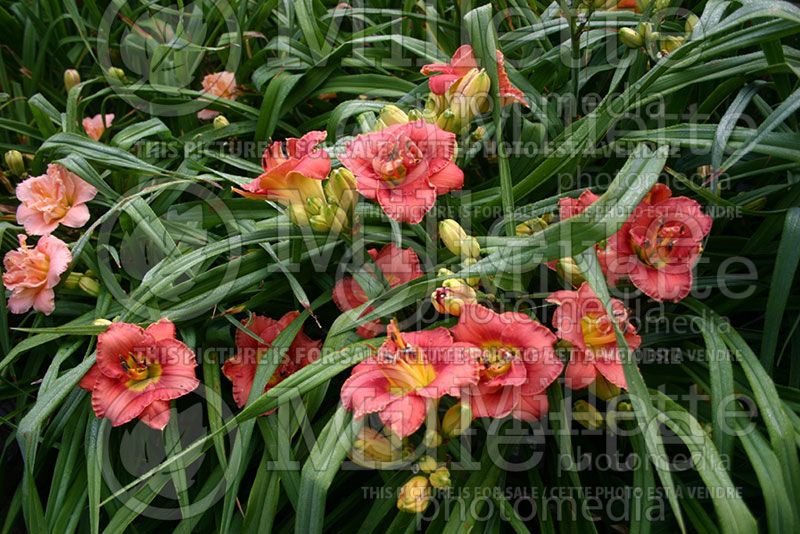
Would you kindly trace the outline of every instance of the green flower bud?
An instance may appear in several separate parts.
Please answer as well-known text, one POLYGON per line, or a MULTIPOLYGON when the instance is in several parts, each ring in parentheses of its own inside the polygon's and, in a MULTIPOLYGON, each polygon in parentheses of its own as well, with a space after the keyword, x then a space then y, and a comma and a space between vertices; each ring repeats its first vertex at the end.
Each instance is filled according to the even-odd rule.
POLYGON ((628 47, 634 49, 642 47, 644 43, 644 39, 642 35, 638 32, 630 28, 624 27, 619 30, 618 36, 619 34, 620 41, 628 47))
POLYGON ((398 124, 405 124, 409 122, 409 117, 405 112, 395 105, 386 105, 380 110, 379 119, 387 126, 398 124))
POLYGON ((217 115, 213 121, 213 129, 221 129, 226 127, 230 125, 228 119, 223 115, 217 115))
POLYGON ((421 471, 425 473, 430 473, 434 472, 437 468, 438 464, 436 460, 430 456, 425 455, 418 460, 418 465, 421 471))
POLYGON ((461 226, 454 219, 446 219, 439 224, 439 230, 440 236, 447 249, 455 255, 471 258, 479 258, 480 254, 480 246, 475 238, 468 236, 461 226))
POLYGON ((441 428, 443 433, 449 437, 453 437, 461 435, 465 429, 469 427, 472 421, 472 416, 470 407, 466 404, 458 403, 449 408, 445 413, 441 422, 441 428))
POLYGON ((593 406, 584 400, 575 401, 573 408, 573 415, 576 421, 587 429, 595 430, 601 428, 604 424, 604 419, 602 414, 593 406))
POLYGON ((23 156, 18 150, 8 150, 4 156, 5 162, 12 175, 20 176, 24 175, 26 171, 23 156))
POLYGON ((74 69, 68 69, 64 71, 63 78, 64 85, 67 93, 74 87, 81 83, 81 79, 80 75, 78 71, 74 69))
POLYGON ((429 505, 431 498, 431 491, 429 482, 427 477, 423 476, 414 476, 402 486, 397 502, 397 508, 402 511, 412 513, 419 513, 424 511, 429 505))
POLYGON ((126 81, 126 77, 125 73, 122 69, 115 67, 110 67, 107 72, 108 76, 119 81, 124 83, 126 81))
POLYGON ((98 282, 94 279, 86 276, 79 278, 78 285, 82 291, 92 296, 98 296, 100 291, 101 287, 98 282))
POLYGON ((435 470, 429 477, 430 482, 433 487, 439 489, 445 489, 451 486, 451 482, 450 473, 448 469, 443 466, 435 470))

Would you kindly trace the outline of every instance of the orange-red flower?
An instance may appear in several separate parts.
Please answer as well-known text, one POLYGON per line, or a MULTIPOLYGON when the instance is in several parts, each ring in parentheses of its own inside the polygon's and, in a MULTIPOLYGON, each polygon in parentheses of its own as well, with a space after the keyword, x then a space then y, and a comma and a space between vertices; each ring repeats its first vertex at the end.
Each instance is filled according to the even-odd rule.
MULTIPOLYGON (((366 275, 375 279, 377 284, 380 279, 377 273, 373 272, 376 266, 381 275, 392 288, 403 284, 420 277, 424 274, 421 268, 418 256, 411 248, 403 249, 391 244, 386 244, 381 250, 371 249, 367 251, 374 263, 362 266, 366 275)), ((333 291, 333 299, 338 308, 342 311, 348 311, 366 303, 369 299, 365 291, 353 277, 348 275, 337 282, 333 291)), ((360 326, 357 333, 365 338, 372 338, 380 332, 381 327, 379 319, 360 326)), ((365 314, 370 310, 364 310, 365 314)))
POLYGON ((80 387, 91 392, 93 409, 97 417, 104 417, 110 420, 113 426, 118 426, 137 418, 152 428, 160 430, 166 426, 170 418, 169 401, 180 397, 194 390, 200 384, 195 375, 196 360, 194 352, 182 342, 176 339, 174 323, 163 319, 144 329, 134 324, 124 323, 112 323, 107 330, 98 336, 96 355, 97 362, 81 380, 80 387))
POLYGON ((377 356, 371 357, 355 366, 350 377, 345 382, 341 391, 342 405, 359 418, 371 413, 378 413, 382 422, 395 434, 402 437, 412 434, 423 425, 430 401, 446 395, 459 396, 463 389, 477 383, 478 377, 478 367, 472 359, 464 356, 463 352, 453 348, 453 340, 449 331, 442 327, 431 330, 400 334, 393 322, 389 327, 389 337, 379 350, 377 356))
POLYGON ((565 374, 565 384, 572 389, 579 389, 587 387, 595 381, 599 375, 620 388, 627 388, 614 328, 615 322, 623 334, 630 350, 634 350, 639 347, 641 340, 634 327, 628 320, 628 311, 619 299, 611 299, 613 318, 608 315, 604 306, 587 283, 583 283, 577 291, 562 290, 553 293, 545 300, 559 305, 553 315, 553 323, 558 337, 567 341, 572 345, 569 362, 565 374))
POLYGON ((98 114, 92 117, 87 117, 82 120, 82 125, 87 135, 95 141, 99 141, 107 127, 110 127, 115 117, 115 114, 106 114, 104 115, 98 114))
MULTIPOLYGON (((227 71, 222 71, 206 75, 202 81, 203 92, 215 98, 219 98, 231 100, 235 100, 238 95, 238 89, 234 73, 227 71)), ((196 113, 199 120, 209 120, 214 118, 220 113, 209 109, 205 109, 196 113)))
POLYGON ((48 316, 55 309, 54 288, 72 260, 71 252, 63 241, 51 235, 42 236, 33 249, 26 245, 27 235, 18 235, 20 248, 8 252, 4 258, 3 285, 12 292, 7 302, 8 309, 13 313, 24 313, 32 308, 48 316))
POLYGON ((600 259, 610 283, 615 284, 622 278, 626 278, 647 295, 656 300, 680 301, 690 293, 693 282, 692 271, 702 251, 702 242, 711 230, 712 218, 703 213, 701 207, 697 202, 686 197, 673 197, 669 186, 657 183, 617 233, 610 237, 600 259))
POLYGON ((53 232, 60 224, 73 228, 80 228, 89 220, 90 214, 86 203, 97 195, 97 189, 59 164, 49 164, 46 174, 29 178, 17 185, 16 195, 20 202, 16 214, 18 223, 22 224, 28 234, 41 235, 53 232))
MULTIPOLYGON (((222 372, 233 384, 233 396, 236 403, 240 408, 245 405, 251 390, 257 369, 260 362, 268 361, 271 344, 280 333, 300 314, 295 311, 287 313, 277 321, 269 317, 254 315, 248 320, 242 322, 248 329, 259 337, 264 343, 260 342, 238 328, 235 335, 237 354, 223 363, 222 372)), ((284 355, 278 367, 266 385, 264 391, 267 391, 298 370, 318 359, 322 342, 310 339, 301 329, 284 355)))
POLYGON ((284 142, 276 141, 265 150, 262 159, 262 166, 264 173, 250 183, 243 186, 243 190, 233 189, 247 198, 275 200, 286 205, 295 203, 305 207, 309 198, 325 199, 321 181, 330 173, 331 165, 329 156, 325 150, 319 146, 324 142, 327 135, 324 131, 312 131, 299 138, 289 138, 284 142))
MULTIPOLYGON (((455 51, 450 62, 445 64, 431 64, 423 66, 421 70, 422 74, 429 76, 429 88, 435 94, 444 95, 451 86, 473 69, 477 69, 478 65, 472 47, 468 45, 463 45, 455 51)), ((501 51, 497 50, 496 55, 499 83, 499 92, 502 104, 506 105, 515 101, 527 107, 528 103, 523 92, 513 85, 507 75, 504 64, 504 57, 501 51)))
POLYGON ((361 135, 347 145, 345 154, 338 158, 356 177, 358 191, 368 199, 377 201, 388 216, 400 222, 418 223, 433 206, 438 196, 463 187, 464 174, 452 160, 455 152, 455 135, 421 119, 417 121, 389 126, 379 131, 361 135))
POLYGON ((510 415, 516 418, 529 421, 538 419, 546 412, 548 407, 546 389, 561 373, 563 365, 554 352, 555 336, 545 327, 522 313, 508 312, 499 314, 481 305, 467 305, 462 308, 458 323, 452 330, 456 345, 475 358, 480 365, 480 379, 471 396, 471 408, 474 416, 500 418, 510 415))

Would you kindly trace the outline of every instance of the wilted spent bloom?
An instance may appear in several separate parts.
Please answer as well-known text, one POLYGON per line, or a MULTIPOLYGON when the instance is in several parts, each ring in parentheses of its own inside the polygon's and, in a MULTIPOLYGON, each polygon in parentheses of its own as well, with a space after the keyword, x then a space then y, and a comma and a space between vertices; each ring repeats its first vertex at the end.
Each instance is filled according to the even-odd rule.
POLYGON ((82 125, 84 130, 89 137, 95 141, 99 141, 106 129, 106 127, 110 127, 115 117, 115 114, 98 114, 92 117, 85 117, 82 121, 82 125))
POLYGON ((379 469, 386 464, 390 464, 402 460, 406 452, 402 446, 402 440, 396 436, 387 436, 381 432, 368 427, 362 427, 357 437, 354 441, 349 456, 353 462, 363 467, 379 469))
POLYGON ((7 166, 12 174, 18 176, 22 176, 26 172, 25 167, 24 160, 22 155, 19 151, 15 150, 10 150, 5 153, 4 158, 7 166))
POLYGON ((573 416, 576 421, 587 429, 594 430, 601 428, 604 424, 604 419, 602 414, 595 407, 584 400, 579 400, 574 403, 573 408, 573 416))
POLYGON ((449 251, 458 256, 462 256, 472 258, 478 258, 480 255, 480 246, 476 239, 467 235, 463 228, 453 219, 446 219, 439 223, 439 231, 442 241, 449 251))
POLYGON ((474 289, 462 279, 453 278, 444 281, 441 287, 437 288, 431 296, 431 301, 437 312, 449 314, 455 316, 459 316, 464 305, 477 303, 477 295, 474 289))
POLYGON ((64 71, 63 78, 65 88, 67 93, 74 87, 81 83, 81 79, 80 75, 78 71, 74 69, 68 69, 64 71))
POLYGON ((405 512, 414 513, 419 513, 424 511, 429 505, 431 498, 431 491, 429 481, 427 477, 418 475, 411 478, 401 488, 397 502, 398 509, 405 512))

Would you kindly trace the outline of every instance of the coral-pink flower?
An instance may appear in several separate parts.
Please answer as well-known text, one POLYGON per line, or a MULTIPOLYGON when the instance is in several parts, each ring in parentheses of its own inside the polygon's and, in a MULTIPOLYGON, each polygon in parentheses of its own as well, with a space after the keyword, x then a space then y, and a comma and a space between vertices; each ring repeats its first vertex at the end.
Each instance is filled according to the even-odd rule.
POLYGON ((90 218, 87 202, 93 199, 97 193, 97 189, 59 164, 49 164, 46 174, 28 178, 16 186, 16 196, 20 202, 16 214, 18 223, 23 225, 28 234, 41 235, 52 233, 60 224, 73 228, 82 227, 90 218))
MULTIPOLYGON (((424 274, 420 266, 419 258, 412 248, 403 249, 391 244, 386 244, 380 251, 371 248, 367 251, 375 264, 364 264, 364 273, 379 282, 378 273, 373 272, 375 267, 379 270, 382 277, 393 288, 420 277, 424 274)), ((366 293, 353 276, 348 275, 339 280, 334 287, 333 294, 333 299, 338 308, 342 311, 348 311, 366 303, 369 299, 366 293)), ((376 320, 362 325, 356 332, 364 338, 371 338, 378 334, 381 328, 380 321, 376 320)), ((370 309, 363 312, 368 313, 370 309)))
POLYGON ((433 206, 438 196, 463 187, 464 175, 460 168, 452 161, 455 151, 455 135, 421 119, 410 123, 393 125, 378 131, 361 135, 347 145, 345 152, 339 159, 356 177, 358 191, 368 199, 377 201, 389 217, 401 222, 418 223, 433 206))
MULTIPOLYGON (((222 71, 206 75, 202 81, 203 92, 213 97, 231 100, 235 100, 238 95, 238 90, 234 72, 222 71)), ((209 109, 205 109, 196 113, 199 120, 209 120, 214 118, 220 113, 209 109)))
MULTIPOLYGON (((422 74, 429 76, 429 88, 434 94, 443 95, 457 81, 478 66, 472 47, 468 45, 462 45, 455 52, 450 62, 443 64, 430 64, 423 66, 421 70, 422 74)), ((501 51, 497 49, 496 56, 498 73, 499 91, 502 104, 506 105, 516 101, 523 105, 528 106, 527 100, 523 92, 512 84, 505 69, 504 57, 501 51)))
POLYGON ((330 172, 331 166, 330 157, 320 145, 325 141, 327 134, 323 131, 312 131, 299 138, 289 138, 285 142, 277 141, 271 144, 263 153, 262 162, 263 174, 240 189, 233 190, 248 198, 264 200, 275 200, 285 204, 296 203, 304 207, 309 198, 315 197, 320 199, 324 198, 322 182, 330 172))
MULTIPOLYGON (((587 188, 577 198, 569 197, 563 197, 559 199, 559 218, 562 221, 583 213, 586 209, 601 197, 587 188)), ((558 270, 558 260, 547 262, 546 265, 553 270, 558 270)))
POLYGON ((87 135, 95 141, 99 141, 107 127, 110 127, 115 117, 115 114, 106 114, 104 115, 98 114, 92 117, 87 117, 82 120, 82 125, 87 135))
POLYGON ((61 240, 48 234, 40 238, 35 247, 31 248, 26 243, 27 235, 18 235, 20 248, 8 252, 4 258, 3 285, 12 292, 7 303, 8 309, 13 313, 20 314, 26 312, 32 308, 49 316, 55 308, 54 289, 73 258, 68 246, 61 240))
MULTIPOLYGON (((239 408, 243 407, 246 403, 254 382, 259 363, 263 365, 273 356, 269 352, 272 343, 283 330, 300 315, 297 311, 287 313, 278 320, 254 314, 250 320, 243 320, 242 324, 259 337, 264 343, 260 342, 238 328, 235 335, 236 355, 224 362, 222 369, 223 373, 233 384, 233 398, 239 408)), ((266 384, 264 391, 267 391, 298 370, 318 359, 320 355, 321 342, 308 337, 301 329, 284 355, 275 372, 266 384)))
POLYGON ((565 384, 572 389, 579 389, 587 387, 595 381, 599 375, 620 388, 627 388, 613 323, 620 328, 631 352, 640 346, 642 340, 628 319, 628 313, 623 303, 617 299, 611 299, 613 319, 608 314, 601 301, 586 282, 576 291, 561 290, 553 293, 545 300, 559 305, 553 315, 553 325, 556 329, 557 336, 571 344, 570 358, 565 375, 565 384))
POLYGON ((97 417, 109 419, 114 427, 119 426, 137 418, 152 428, 162 430, 168 423, 170 416, 169 402, 193 391, 200 384, 195 374, 196 361, 194 352, 175 337, 175 327, 169 320, 163 319, 144 329, 135 324, 123 323, 114 323, 98 336, 95 364, 79 383, 80 387, 91 392, 93 410, 97 417))
POLYGON ((615 284, 622 278, 627 278, 648 296, 659 301, 680 301, 690 293, 693 282, 692 271, 702 251, 702 242, 711 230, 712 218, 703 213, 701 207, 697 202, 686 197, 673 197, 669 186, 657 183, 616 234, 610 237, 600 259, 610 283, 615 284))
POLYGON ((380 348, 377 355, 371 357, 355 366, 350 377, 345 382, 341 391, 342 405, 359 418, 371 413, 378 413, 381 421, 395 434, 403 438, 417 431, 422 425, 432 401, 446 395, 459 396, 464 389, 478 382, 478 366, 471 358, 465 357, 462 351, 454 350, 452 336, 447 329, 440 327, 432 330, 404 333, 398 331, 393 322, 389 327, 389 338, 380 348))
POLYGON ((546 389, 561 373, 563 364, 554 352, 555 336, 544 326, 522 313, 508 312, 499 314, 481 305, 473 304, 463 306, 458 324, 451 329, 457 346, 462 347, 480 363, 480 379, 470 398, 473 416, 499 418, 510 415, 521 420, 536 420, 546 413, 548 406, 546 389))

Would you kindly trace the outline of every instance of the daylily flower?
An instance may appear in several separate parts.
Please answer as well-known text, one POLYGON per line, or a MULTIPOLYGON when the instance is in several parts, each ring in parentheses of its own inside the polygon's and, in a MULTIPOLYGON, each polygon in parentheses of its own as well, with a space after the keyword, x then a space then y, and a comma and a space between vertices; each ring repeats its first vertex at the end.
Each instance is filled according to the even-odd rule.
POLYGON ((87 135, 95 141, 99 141, 107 127, 110 127, 115 117, 115 114, 106 114, 104 115, 98 114, 92 117, 87 117, 82 120, 82 125, 87 135))
POLYGON ((322 131, 312 131, 299 138, 290 138, 283 142, 278 141, 271 144, 264 152, 262 159, 262 166, 264 173, 250 183, 243 186, 243 190, 233 189, 238 193, 248 198, 254 199, 278 201, 285 205, 293 205, 305 210, 310 199, 324 200, 322 181, 329 175, 331 167, 329 155, 325 150, 319 147, 325 140, 327 133, 322 131))
MULTIPOLYGON (((450 62, 445 64, 431 64, 423 66, 421 70, 422 74, 429 76, 429 88, 434 94, 444 95, 451 86, 478 66, 472 47, 468 45, 463 45, 455 51, 450 62)), ((528 103, 523 92, 511 84, 505 69, 502 51, 497 50, 496 55, 499 83, 499 92, 502 104, 507 105, 515 101, 527 107, 528 103)))
POLYGON ((616 386, 623 388, 627 387, 614 329, 614 322, 620 328, 631 352, 640 346, 642 340, 628 319, 628 313, 623 303, 618 299, 611 299, 613 318, 608 315, 601 301, 586 282, 576 291, 561 290, 553 293, 545 300, 559 305, 553 315, 553 325, 556 329, 556 335, 571 344, 570 358, 565 375, 565 384, 572 389, 582 389, 595 382, 598 377, 603 377, 616 386))
POLYGON ((49 316, 55 309, 54 292, 53 288, 59 283, 61 275, 65 272, 72 259, 72 255, 68 247, 62 240, 50 235, 42 236, 33 249, 26 244, 27 235, 18 235, 20 248, 5 253, 4 262, 3 285, 12 292, 7 302, 8 309, 15 314, 25 313, 32 308, 49 316))
POLYGON ((342 405, 359 418, 371 413, 378 413, 382 422, 396 435, 405 437, 417 431, 423 425, 429 405, 432 401, 446 395, 459 396, 463 388, 478 383, 478 365, 454 348, 452 336, 447 329, 440 327, 432 330, 404 333, 398 331, 395 322, 389 325, 389 338, 380 348, 377 356, 371 357, 355 366, 350 377, 345 382, 341 391, 342 405))
POLYGON ((673 197, 669 186, 657 183, 617 233, 610 237, 600 259, 610 283, 615 285, 620 278, 626 277, 638 288, 655 300, 680 301, 690 293, 693 282, 692 270, 702 251, 702 240, 709 234, 712 224, 712 218, 703 213, 701 207, 697 202, 686 197, 673 197))
POLYGON ((471 396, 472 416, 500 418, 510 415, 516 418, 530 421, 539 419, 547 410, 548 405, 545 390, 561 373, 563 365, 556 355, 553 346, 556 340, 552 332, 526 315, 514 312, 497 313, 481 305, 467 305, 462 308, 458 323, 452 330, 455 341, 480 363, 480 379, 471 396))
MULTIPOLYGON (((375 264, 365 264, 363 268, 368 276, 375 278, 376 282, 380 279, 373 270, 375 266, 392 289, 398 286, 420 277, 424 274, 420 266, 419 258, 412 248, 403 249, 391 244, 386 244, 380 251, 371 248, 367 251, 375 264)), ((341 311, 348 311, 366 303, 369 299, 365 291, 352 276, 345 276, 335 284, 333 291, 333 301, 341 311)), ((381 325, 379 319, 360 326, 356 333, 365 338, 372 338, 380 332, 381 325)), ((363 311, 368 314, 369 309, 363 311)))
POLYGON ((404 124, 396 124, 375 132, 360 135, 347 145, 345 154, 338 158, 356 177, 358 191, 366 198, 377 201, 388 216, 400 222, 418 223, 433 206, 438 196, 463 187, 464 174, 452 160, 455 152, 455 135, 421 119, 404 124))
MULTIPOLYGON (((233 397, 238 407, 243 407, 246 403, 250 393, 258 366, 264 357, 268 358, 272 342, 293 321, 299 316, 299 312, 293 311, 285 314, 278 320, 254 314, 249 321, 243 320, 241 323, 265 342, 260 342, 238 328, 235 334, 236 355, 223 363, 222 372, 233 384, 233 397)), ((301 329, 290 345, 277 369, 267 382, 264 391, 266 392, 292 374, 318 359, 320 355, 321 341, 311 339, 301 329)))
POLYGON ((17 222, 23 226, 28 234, 41 235, 53 232, 60 224, 73 228, 80 228, 89 220, 90 214, 86 203, 97 195, 97 189, 61 165, 49 163, 46 174, 26 179, 17 185, 16 195, 20 203, 16 211, 17 222))
POLYGON ((187 394, 197 388, 199 381, 195 375, 196 360, 194 352, 182 342, 176 339, 174 323, 163 319, 144 329, 134 324, 124 323, 112 323, 107 330, 98 336, 96 355, 97 362, 79 383, 80 387, 91 392, 93 409, 97 417, 109 419, 114 427, 119 426, 137 418, 152 428, 162 430, 167 425, 170 416, 169 401, 187 394))
MULTIPOLYGON (((236 100, 238 93, 237 85, 234 73, 227 71, 220 71, 222 72, 213 73, 206 75, 202 81, 203 92, 213 97, 231 100, 236 100)), ((204 109, 196 113, 199 120, 210 120, 219 115, 219 112, 208 109, 204 109)))
POLYGON ((464 279, 452 278, 443 282, 441 287, 437 288, 431 296, 431 302, 438 313, 446 313, 455 316, 459 316, 464 305, 477 303, 477 293, 464 279))

